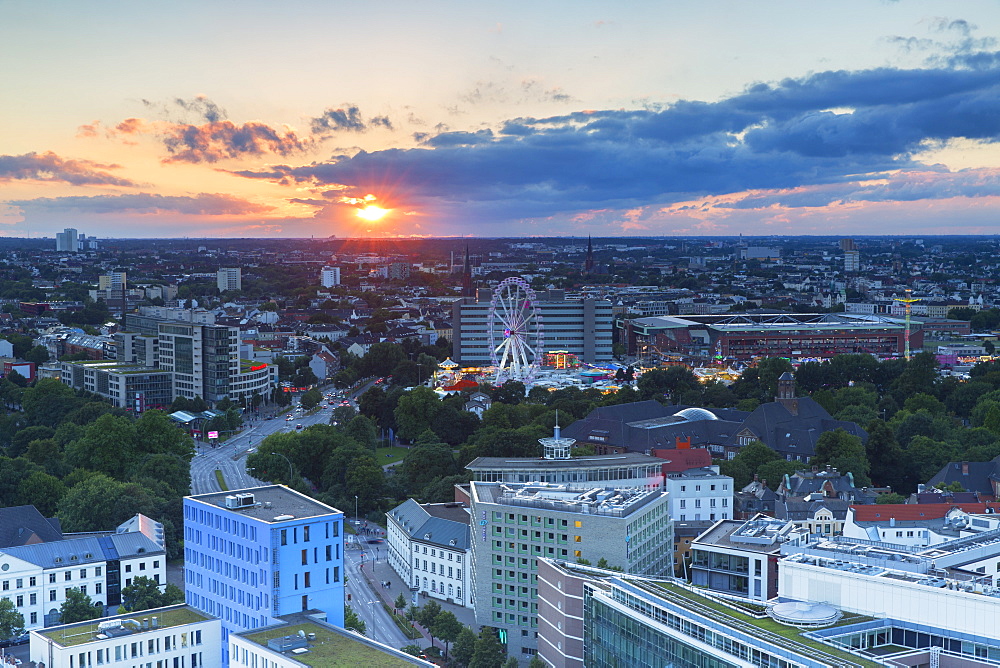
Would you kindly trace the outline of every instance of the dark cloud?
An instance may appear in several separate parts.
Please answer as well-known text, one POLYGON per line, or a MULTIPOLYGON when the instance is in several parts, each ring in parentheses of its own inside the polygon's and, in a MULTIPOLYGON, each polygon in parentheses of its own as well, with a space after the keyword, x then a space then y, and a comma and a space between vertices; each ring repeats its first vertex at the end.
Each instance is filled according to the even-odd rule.
MULTIPOLYGON (((327 162, 300 166, 282 165, 240 175, 292 183, 333 184, 349 187, 375 182, 403 182, 427 200, 471 210, 481 206, 485 216, 502 221, 504 216, 546 216, 592 208, 682 202, 699 196, 757 190, 773 191, 856 182, 893 172, 927 171, 917 158, 922 151, 960 137, 988 144, 1000 140, 1000 67, 974 69, 943 67, 923 69, 879 68, 855 72, 829 71, 773 83, 760 83, 719 102, 680 101, 662 108, 584 111, 544 118, 519 118, 503 123, 499 132, 442 132, 417 135, 422 147, 336 155, 327 162)), ((858 198, 908 197, 904 188, 854 189, 858 198)), ((971 178, 960 191, 971 194, 979 187, 971 178)))
POLYGON ((171 155, 164 162, 212 163, 225 159, 255 156, 271 153, 285 156, 305 151, 314 147, 313 140, 299 137, 293 130, 280 131, 263 123, 249 122, 238 126, 230 121, 221 121, 198 126, 192 125, 177 125, 164 129, 161 134, 162 141, 171 155))
POLYGON ((96 163, 88 160, 80 160, 63 158, 52 152, 34 153, 19 155, 0 155, 0 181, 21 180, 31 180, 68 183, 75 185, 105 185, 130 187, 136 185, 133 181, 110 174, 107 170, 119 169, 121 165, 96 163))
POLYGON ((178 97, 167 103, 163 103, 144 99, 140 100, 144 106, 154 112, 161 119, 179 123, 202 122, 214 123, 220 121, 226 120, 227 115, 226 111, 213 101, 204 95, 200 95, 190 99, 186 99, 178 97))
POLYGON ((257 214, 272 211, 273 207, 253 203, 230 195, 203 193, 193 196, 169 196, 147 193, 122 195, 78 196, 9 201, 8 204, 19 207, 27 213, 49 213, 70 212, 108 214, 122 213, 139 214, 174 212, 186 215, 204 215, 215 216, 257 214))
POLYGON ((316 135, 324 135, 342 131, 353 132, 364 132, 373 128, 379 127, 391 130, 395 127, 387 115, 374 116, 366 121, 357 105, 345 104, 341 108, 333 109, 327 109, 321 116, 311 119, 310 124, 312 133, 316 135))

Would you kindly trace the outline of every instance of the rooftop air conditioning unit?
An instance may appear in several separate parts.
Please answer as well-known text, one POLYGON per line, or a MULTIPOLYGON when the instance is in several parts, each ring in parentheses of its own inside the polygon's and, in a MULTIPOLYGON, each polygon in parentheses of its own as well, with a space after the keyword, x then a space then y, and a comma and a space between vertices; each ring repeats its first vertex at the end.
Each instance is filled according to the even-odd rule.
POLYGON ((233 495, 227 495, 224 500, 224 504, 226 508, 239 508, 237 497, 233 495))
POLYGON ((249 507, 255 505, 255 498, 253 493, 244 493, 235 495, 237 502, 237 507, 249 507))

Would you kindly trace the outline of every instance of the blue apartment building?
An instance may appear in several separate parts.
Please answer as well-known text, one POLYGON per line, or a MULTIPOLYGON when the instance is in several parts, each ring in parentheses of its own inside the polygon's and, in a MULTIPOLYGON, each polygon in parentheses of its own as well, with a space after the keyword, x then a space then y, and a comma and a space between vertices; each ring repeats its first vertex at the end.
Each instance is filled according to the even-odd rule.
POLYGON ((342 627, 344 622, 343 537, 343 513, 280 484, 242 490, 189 496, 184 499, 186 604, 222 620, 223 665, 227 665, 228 634, 276 624, 282 615, 309 610, 326 612, 328 623, 342 627))

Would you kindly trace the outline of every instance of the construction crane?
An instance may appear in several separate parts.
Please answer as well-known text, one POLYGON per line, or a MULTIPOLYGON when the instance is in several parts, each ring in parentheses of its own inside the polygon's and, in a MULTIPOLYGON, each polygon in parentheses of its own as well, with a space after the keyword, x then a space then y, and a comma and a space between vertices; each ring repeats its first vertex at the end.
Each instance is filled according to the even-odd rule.
POLYGON ((904 356, 908 362, 911 358, 910 338, 911 334, 911 316, 912 304, 920 300, 920 298, 913 298, 911 289, 907 288, 905 291, 906 296, 902 298, 896 297, 893 300, 905 304, 905 333, 904 356))

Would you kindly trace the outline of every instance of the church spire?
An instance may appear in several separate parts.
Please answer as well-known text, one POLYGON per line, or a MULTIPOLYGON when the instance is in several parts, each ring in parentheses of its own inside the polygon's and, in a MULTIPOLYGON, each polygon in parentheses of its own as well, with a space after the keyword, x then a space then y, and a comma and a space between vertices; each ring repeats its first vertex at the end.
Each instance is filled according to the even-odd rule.
POLYGON ((586 274, 590 274, 593 272, 594 266, 593 249, 591 236, 588 235, 587 251, 584 269, 586 274))

